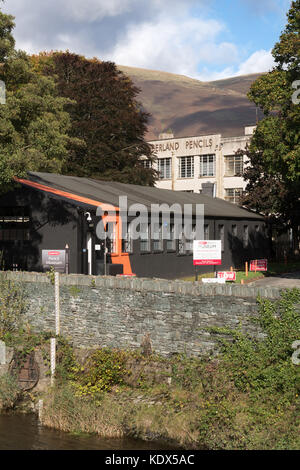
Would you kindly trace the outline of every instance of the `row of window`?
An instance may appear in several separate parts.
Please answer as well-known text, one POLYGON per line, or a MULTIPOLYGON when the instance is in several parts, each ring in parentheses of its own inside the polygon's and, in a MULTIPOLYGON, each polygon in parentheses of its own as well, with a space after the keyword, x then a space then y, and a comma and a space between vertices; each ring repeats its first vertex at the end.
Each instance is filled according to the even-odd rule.
MULTIPOLYGON (((166 240, 166 247, 167 251, 178 251, 179 254, 188 254, 193 252, 193 241, 195 237, 195 226, 192 226, 191 234, 190 238, 186 238, 183 232, 178 235, 178 245, 174 235, 174 225, 170 224, 168 232, 164 233, 164 228, 162 224, 159 224, 156 229, 151 232, 151 224, 148 224, 145 228, 144 232, 140 234, 139 243, 141 253, 153 252, 159 252, 163 251, 164 247, 163 241, 166 240)), ((131 236, 130 225, 129 223, 126 237, 123 241, 122 252, 133 253, 133 240, 131 236)), ((223 224, 218 224, 217 229, 216 238, 221 240, 221 248, 224 252, 225 240, 225 228, 223 224)), ((243 248, 248 248, 249 244, 249 226, 244 224, 242 231, 242 242, 243 248)), ((235 248, 235 243, 238 239, 238 226, 234 223, 231 228, 232 248, 235 248)), ((204 240, 210 240, 210 226, 207 224, 204 225, 204 240)), ((256 241, 260 229, 259 224, 255 228, 256 241)))
MULTIPOLYGON (((200 177, 214 177, 216 174, 216 157, 215 153, 210 155, 204 155, 198 156, 200 169, 199 174, 200 177)), ((239 155, 225 156, 225 176, 241 176, 243 172, 243 157, 239 155)), ((194 170, 195 156, 187 156, 185 157, 178 157, 179 163, 179 178, 194 178, 194 170)), ((158 159, 158 170, 160 179, 171 179, 172 173, 172 159, 170 158, 164 158, 158 159)), ((149 168, 152 163, 148 160, 142 160, 143 164, 145 168, 149 168)))

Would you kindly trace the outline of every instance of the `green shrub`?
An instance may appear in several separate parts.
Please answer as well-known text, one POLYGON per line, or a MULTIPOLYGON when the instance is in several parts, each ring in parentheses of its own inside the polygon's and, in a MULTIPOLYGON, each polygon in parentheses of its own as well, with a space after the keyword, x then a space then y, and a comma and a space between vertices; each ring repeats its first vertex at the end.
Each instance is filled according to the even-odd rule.
POLYGON ((120 384, 123 382, 123 378, 125 371, 125 352, 107 348, 103 348, 92 353, 83 366, 77 365, 72 368, 73 376, 73 383, 79 396, 96 396, 105 391, 110 391, 113 385, 120 384))
POLYGON ((254 396, 263 395, 271 398, 278 393, 284 400, 291 401, 300 391, 300 367, 291 362, 293 352, 292 343, 300 338, 300 312, 299 308, 300 298, 300 288, 282 292, 281 298, 274 302, 266 299, 258 298, 259 308, 259 314, 257 318, 253 319, 261 328, 265 336, 256 340, 240 332, 231 332, 235 341, 223 341, 222 363, 238 389, 249 392, 254 396))

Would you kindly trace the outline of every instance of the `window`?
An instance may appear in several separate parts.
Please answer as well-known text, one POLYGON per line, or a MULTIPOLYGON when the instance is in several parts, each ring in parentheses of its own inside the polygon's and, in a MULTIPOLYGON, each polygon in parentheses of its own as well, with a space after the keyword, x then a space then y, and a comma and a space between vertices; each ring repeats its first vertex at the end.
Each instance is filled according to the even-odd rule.
POLYGON ((243 247, 246 248, 248 247, 249 241, 249 229, 247 225, 245 225, 243 229, 243 247))
POLYGON ((224 225, 219 225, 219 238, 221 241, 221 250, 224 251, 224 225))
POLYGON ((234 224, 232 226, 232 240, 231 245, 233 250, 235 250, 237 248, 238 236, 238 231, 237 226, 238 225, 234 224))
POLYGON ((171 167, 172 165, 171 158, 164 158, 158 160, 158 164, 159 178, 162 179, 170 179, 171 177, 171 167))
POLYGON ((225 190, 225 200, 232 203, 237 204, 239 203, 239 199, 243 192, 243 188, 228 188, 226 189, 225 190))
POLYGON ((149 224, 145 224, 141 227, 140 242, 140 252, 149 252, 150 250, 150 239, 149 234, 150 230, 150 226, 149 224))
POLYGON ((179 233, 178 248, 178 253, 180 254, 184 254, 185 252, 185 240, 184 233, 182 232, 179 233))
POLYGON ((117 253, 117 249, 118 247, 116 239, 116 230, 117 228, 116 223, 112 222, 111 222, 107 224, 107 237, 108 235, 107 242, 107 246, 106 244, 109 253, 117 253))
POLYGON ((206 224, 204 226, 204 240, 209 240, 209 226, 210 225, 206 224))
POLYGON ((193 178, 194 176, 194 159, 193 155, 188 157, 180 157, 179 160, 179 177, 182 178, 193 178))
POLYGON ((141 162, 145 169, 146 168, 152 168, 152 162, 148 159, 143 159, 145 160, 141 160, 141 162))
POLYGON ((13 240, 20 241, 26 241, 30 240, 30 233, 29 229, 23 229, 17 228, 19 229, 0 229, 0 241, 15 241, 13 240))
POLYGON ((233 155, 229 156, 225 156, 225 176, 242 176, 243 172, 243 156, 239 155, 233 155))
POLYGON ((215 176, 216 164, 216 156, 214 155, 201 155, 200 158, 200 176, 202 177, 206 177, 215 176))
POLYGON ((28 214, 28 210, 24 207, 0 207, 0 241, 30 241, 30 219, 28 214))
POLYGON ((176 249, 175 240, 174 224, 170 224, 169 228, 168 237, 166 243, 166 247, 168 251, 173 251, 176 249))
POLYGON ((133 243, 131 229, 132 231, 131 223, 128 223, 127 227, 127 231, 123 240, 122 238, 122 252, 128 253, 132 253, 133 251, 133 243))
POLYGON ((153 250, 156 251, 161 251, 163 250, 162 231, 162 224, 155 224, 153 228, 153 250))
POLYGON ((185 252, 193 252, 193 242, 195 238, 196 230, 196 226, 194 225, 190 228, 192 229, 189 235, 189 239, 185 238, 185 252))
POLYGON ((256 249, 258 249, 260 244, 260 229, 259 225, 255 225, 255 231, 254 244, 256 249))

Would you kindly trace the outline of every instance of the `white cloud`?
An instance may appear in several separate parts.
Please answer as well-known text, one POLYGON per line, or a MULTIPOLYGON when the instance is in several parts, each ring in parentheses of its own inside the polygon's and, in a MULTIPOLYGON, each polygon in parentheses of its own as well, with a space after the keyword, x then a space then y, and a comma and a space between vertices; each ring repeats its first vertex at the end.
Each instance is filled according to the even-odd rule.
POLYGON ((218 72, 212 72, 206 67, 203 68, 200 74, 196 77, 201 80, 208 81, 218 80, 232 77, 237 76, 250 74, 257 73, 268 72, 274 67, 275 63, 271 53, 271 51, 260 50, 253 53, 244 61, 237 66, 239 67, 229 66, 218 72))
POLYGON ((266 72, 270 70, 274 67, 275 63, 271 51, 261 50, 255 52, 245 61, 240 65, 237 74, 240 75, 255 73, 262 72, 266 72))
MULTIPOLYGON (((16 16, 16 29, 14 33, 17 47, 25 50, 29 53, 37 53, 44 50, 68 50, 89 57, 98 57, 103 60, 111 60, 118 64, 166 71, 186 75, 203 80, 209 80, 244 74, 266 71, 273 66, 273 60, 269 51, 259 50, 243 61, 241 46, 225 40, 229 30, 225 24, 206 15, 204 10, 214 0, 54 0, 48 1, 34 0, 15 0, 3 4, 3 10, 16 16), (202 4, 201 15, 191 16, 190 6, 202 4)), ((254 4, 254 0, 243 0, 248 3, 254 4)), ((266 5, 271 0, 260 0, 266 5)))
POLYGON ((121 65, 155 69, 193 76, 197 75, 198 64, 202 62, 218 64, 228 61, 233 62, 237 60, 238 53, 235 44, 225 42, 217 43, 217 37, 224 29, 224 25, 214 20, 204 20, 186 17, 177 18, 162 15, 154 22, 147 22, 137 25, 132 25, 127 32, 105 58, 109 58, 121 65))

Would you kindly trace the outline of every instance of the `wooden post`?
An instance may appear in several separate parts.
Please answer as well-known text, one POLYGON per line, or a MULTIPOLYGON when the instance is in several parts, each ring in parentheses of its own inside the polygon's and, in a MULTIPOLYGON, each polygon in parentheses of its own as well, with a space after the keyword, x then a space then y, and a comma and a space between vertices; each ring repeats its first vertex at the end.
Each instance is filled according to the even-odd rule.
POLYGON ((247 278, 248 276, 248 262, 246 262, 245 265, 245 274, 247 278))
POLYGON ((56 335, 59 335, 60 333, 60 308, 59 289, 59 272, 55 272, 55 329, 56 335))
POLYGON ((54 377, 56 366, 56 338, 51 338, 50 341, 50 360, 51 378, 51 386, 53 386, 54 382, 54 377))
POLYGON ((233 271, 233 267, 231 265, 230 269, 231 273, 233 271))

